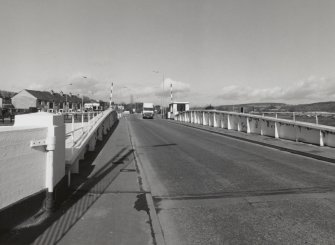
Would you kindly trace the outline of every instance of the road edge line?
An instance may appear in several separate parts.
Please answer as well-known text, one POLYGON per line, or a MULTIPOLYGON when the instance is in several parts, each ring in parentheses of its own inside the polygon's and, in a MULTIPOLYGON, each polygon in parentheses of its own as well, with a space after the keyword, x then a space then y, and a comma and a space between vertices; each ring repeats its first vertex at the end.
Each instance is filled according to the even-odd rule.
POLYGON ((149 209, 149 213, 151 221, 152 232, 154 233, 154 244, 157 245, 166 245, 166 242, 165 242, 163 230, 156 211, 148 179, 147 180, 147 175, 144 169, 142 162, 139 157, 134 143, 132 139, 130 131, 129 124, 127 124, 128 128, 128 132, 132 149, 133 149, 133 157, 134 155, 135 164, 138 170, 138 174, 140 175, 144 191, 146 198, 147 204, 149 209))

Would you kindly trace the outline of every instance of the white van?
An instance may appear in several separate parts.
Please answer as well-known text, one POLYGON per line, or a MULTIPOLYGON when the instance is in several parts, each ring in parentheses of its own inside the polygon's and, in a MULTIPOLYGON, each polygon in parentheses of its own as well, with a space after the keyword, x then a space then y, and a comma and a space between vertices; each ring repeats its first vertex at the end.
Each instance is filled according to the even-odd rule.
POLYGON ((153 103, 143 103, 143 107, 142 116, 143 119, 147 118, 152 119, 154 118, 154 107, 153 103))

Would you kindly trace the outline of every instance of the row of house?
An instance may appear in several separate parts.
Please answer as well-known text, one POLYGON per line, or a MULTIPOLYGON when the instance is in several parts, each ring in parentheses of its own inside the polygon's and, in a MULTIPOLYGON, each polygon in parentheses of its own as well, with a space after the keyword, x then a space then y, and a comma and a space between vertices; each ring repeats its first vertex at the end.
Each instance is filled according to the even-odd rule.
POLYGON ((17 93, 1 90, 0 91, 0 108, 10 109, 14 107, 13 106, 11 102, 11 98, 17 93))
MULTIPOLYGON (((10 100, 11 108, 15 108, 16 111, 28 111, 33 112, 37 111, 52 112, 59 112, 78 111, 89 109, 83 105, 92 104, 99 104, 99 102, 88 98, 89 97, 81 97, 78 95, 59 93, 52 91, 42 91, 25 89, 12 95, 11 99, 0 95, 0 102, 10 100)), ((5 108, 4 106, 0 105, 0 108, 5 108)))

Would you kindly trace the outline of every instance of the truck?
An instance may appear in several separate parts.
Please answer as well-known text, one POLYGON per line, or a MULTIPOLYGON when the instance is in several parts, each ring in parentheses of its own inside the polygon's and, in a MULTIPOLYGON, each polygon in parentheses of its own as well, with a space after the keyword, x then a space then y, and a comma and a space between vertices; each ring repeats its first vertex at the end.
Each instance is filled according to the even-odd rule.
POLYGON ((153 103, 143 103, 143 105, 142 118, 145 119, 145 118, 152 119, 154 118, 154 107, 153 103))

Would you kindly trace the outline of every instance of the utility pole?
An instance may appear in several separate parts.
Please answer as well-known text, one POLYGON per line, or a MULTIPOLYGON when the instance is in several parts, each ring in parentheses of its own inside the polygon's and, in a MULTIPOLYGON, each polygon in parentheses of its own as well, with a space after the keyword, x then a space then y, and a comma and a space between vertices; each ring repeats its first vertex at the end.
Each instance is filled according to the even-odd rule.
POLYGON ((111 85, 110 99, 110 109, 112 107, 112 103, 113 89, 113 82, 111 85))

